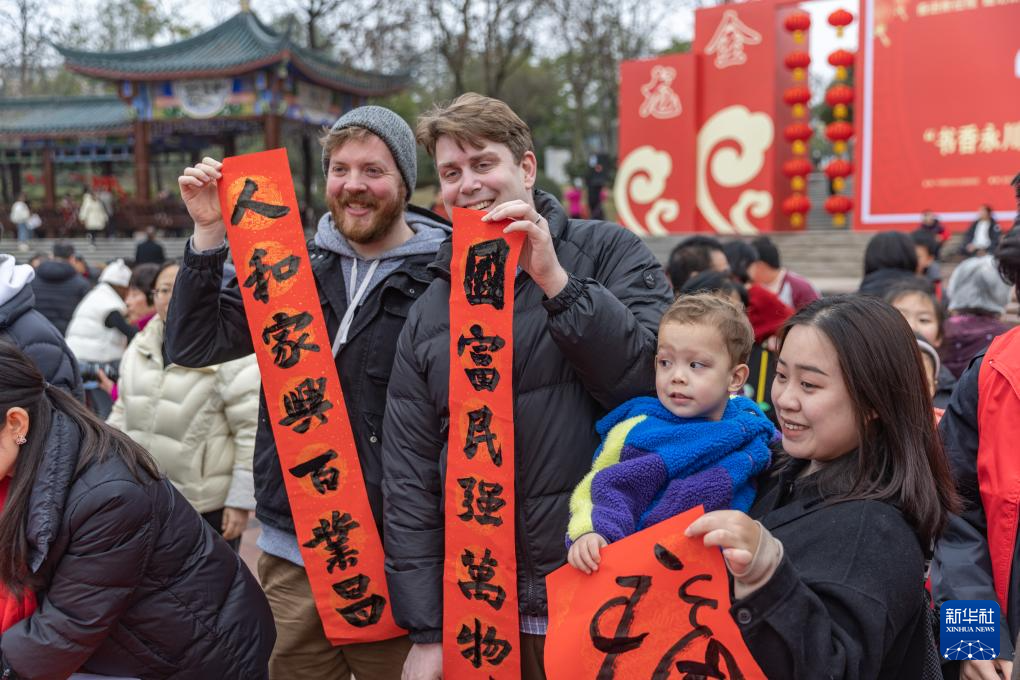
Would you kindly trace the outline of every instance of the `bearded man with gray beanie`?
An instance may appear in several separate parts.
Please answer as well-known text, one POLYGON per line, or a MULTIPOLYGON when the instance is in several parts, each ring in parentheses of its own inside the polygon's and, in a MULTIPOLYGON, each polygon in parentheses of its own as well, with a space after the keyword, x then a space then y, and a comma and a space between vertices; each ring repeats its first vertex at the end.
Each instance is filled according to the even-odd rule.
MULTIPOLYGON (((427 267, 450 232, 449 225, 431 213, 408 203, 417 181, 415 137, 406 123, 390 109, 367 105, 345 113, 321 139, 327 213, 320 219, 314 239, 308 243, 309 254, 354 436, 374 520, 382 535, 381 453, 386 393, 398 337, 412 305, 434 277, 427 267)), ((253 462, 258 519, 261 523, 259 577, 272 607, 277 629, 277 640, 270 663, 270 677, 342 680, 388 680, 399 677, 410 644, 407 638, 333 647, 326 639, 305 572, 263 392, 253 462)), ((165 348, 168 360, 188 367, 202 367, 236 359, 254 352, 236 276, 222 287, 223 265, 227 257, 224 225, 217 193, 221 162, 208 158, 185 170, 179 181, 182 197, 195 224, 195 232, 186 249, 167 316, 165 348)))

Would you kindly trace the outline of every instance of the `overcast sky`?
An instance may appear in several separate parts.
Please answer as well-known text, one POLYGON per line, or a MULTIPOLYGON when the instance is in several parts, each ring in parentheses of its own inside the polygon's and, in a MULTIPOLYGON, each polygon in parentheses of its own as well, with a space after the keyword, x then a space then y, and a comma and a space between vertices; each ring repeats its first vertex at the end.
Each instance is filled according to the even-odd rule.
MULTIPOLYGON (((849 26, 842 39, 837 38, 834 30, 827 22, 827 16, 836 9, 842 7, 852 12, 857 17, 858 3, 845 0, 813 0, 801 6, 812 15, 811 42, 812 72, 829 79, 834 69, 827 63, 827 57, 830 52, 839 47, 853 51, 857 50, 857 20, 849 26)), ((228 0, 224 2, 186 2, 182 5, 188 8, 189 20, 205 28, 209 28, 236 13, 241 3, 228 0)), ((694 11, 688 8, 676 10, 661 26, 658 34, 654 36, 654 44, 660 47, 667 46, 674 38, 691 39, 694 31, 694 11)), ((93 12, 98 0, 53 0, 49 5, 51 14, 56 15, 78 11, 93 12)), ((267 18, 279 12, 280 0, 251 0, 251 6, 260 17, 267 18)), ((166 4, 181 6, 181 0, 166 0, 166 4)), ((0 0, 0 4, 7 4, 7 0, 0 0)))

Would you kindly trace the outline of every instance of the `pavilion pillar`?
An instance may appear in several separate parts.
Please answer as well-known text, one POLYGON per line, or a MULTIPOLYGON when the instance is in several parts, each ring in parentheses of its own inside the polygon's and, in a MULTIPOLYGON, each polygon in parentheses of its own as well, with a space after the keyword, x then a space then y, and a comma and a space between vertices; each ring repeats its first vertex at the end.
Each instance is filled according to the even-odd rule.
POLYGON ((150 189, 150 181, 149 126, 148 122, 137 118, 134 123, 134 153, 135 175, 135 199, 141 203, 149 203, 151 198, 150 189))
POLYGON ((267 113, 264 117, 264 144, 265 150, 271 150, 279 147, 281 138, 280 134, 281 130, 281 116, 271 113, 267 113))
POLYGON ((22 190, 21 163, 13 163, 10 165, 11 191, 12 196, 16 201, 22 190))
POLYGON ((53 149, 47 146, 43 151, 42 157, 43 167, 43 177, 44 193, 43 208, 50 210, 55 209, 56 201, 55 175, 53 157, 53 149))
POLYGON ((306 209, 313 205, 312 196, 312 175, 313 169, 311 140, 307 130, 303 130, 301 136, 301 158, 302 168, 303 198, 306 209))

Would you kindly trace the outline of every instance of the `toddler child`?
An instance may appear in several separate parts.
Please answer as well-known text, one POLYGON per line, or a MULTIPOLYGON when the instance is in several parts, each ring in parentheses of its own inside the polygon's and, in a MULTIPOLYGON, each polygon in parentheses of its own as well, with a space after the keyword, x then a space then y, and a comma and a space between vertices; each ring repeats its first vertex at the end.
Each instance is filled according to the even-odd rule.
POLYGON ((731 394, 741 391, 748 376, 747 360, 755 337, 744 310, 728 298, 710 293, 679 296, 660 321, 656 362, 656 397, 637 397, 618 406, 595 425, 602 442, 595 454, 592 468, 571 495, 568 531, 568 563, 587 574, 597 569, 601 547, 701 504, 708 511, 730 508, 748 511, 755 497, 754 477, 770 463, 769 445, 776 431, 752 400, 731 394))

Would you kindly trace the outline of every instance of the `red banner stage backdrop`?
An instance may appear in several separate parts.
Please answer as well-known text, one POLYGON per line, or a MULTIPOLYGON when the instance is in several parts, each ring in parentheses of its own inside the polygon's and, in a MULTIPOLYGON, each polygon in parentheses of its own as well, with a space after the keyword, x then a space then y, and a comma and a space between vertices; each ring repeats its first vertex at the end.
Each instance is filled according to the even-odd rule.
POLYGON ((858 108, 861 134, 857 155, 861 160, 857 228, 882 229, 916 225, 924 208, 934 210, 944 222, 966 223, 974 219, 979 204, 991 204, 999 220, 1011 220, 1016 210, 1008 184, 1020 166, 1020 0, 864 0, 858 85, 863 97, 858 108))
MULTIPOLYGON (((925 208, 958 229, 973 220, 979 205, 989 203, 1000 220, 1012 220, 1014 208, 1009 182, 1020 166, 1020 0, 863 0, 860 9, 850 0, 843 6, 863 19, 857 64, 853 129, 858 136, 851 153, 856 172, 853 217, 855 229, 900 229, 916 227, 925 208)), ((697 10, 693 53, 625 63, 621 66, 618 168, 614 197, 620 223, 641 235, 702 231, 741 235, 764 231, 796 229, 808 208, 783 175, 799 167, 790 144, 798 122, 784 98, 800 86, 783 62, 809 47, 795 44, 783 21, 799 8, 786 0, 762 0, 697 10), (800 201, 795 222, 790 219, 794 201, 800 201)), ((815 135, 824 130, 816 121, 815 135)))
POLYGON ((698 10, 693 53, 624 63, 621 68, 619 163, 614 198, 620 222, 638 234, 660 235, 672 232, 711 231, 727 234, 745 234, 789 228, 789 221, 777 208, 791 191, 778 169, 792 152, 782 140, 782 130, 794 120, 781 95, 784 89, 795 84, 791 73, 783 67, 783 56, 793 48, 793 37, 783 29, 782 18, 795 9, 770 0, 698 10))

